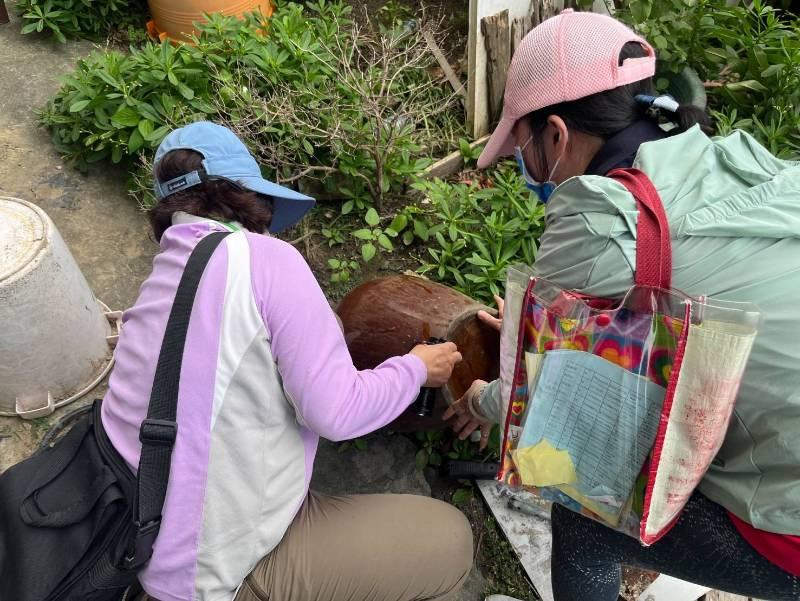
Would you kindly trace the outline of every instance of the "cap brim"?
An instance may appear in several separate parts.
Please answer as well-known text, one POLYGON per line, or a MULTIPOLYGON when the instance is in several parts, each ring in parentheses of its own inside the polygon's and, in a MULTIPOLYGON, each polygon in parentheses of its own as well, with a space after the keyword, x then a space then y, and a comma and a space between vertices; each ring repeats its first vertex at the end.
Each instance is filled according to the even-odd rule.
POLYGON ((306 195, 261 178, 252 177, 236 178, 239 184, 252 191, 273 197, 273 215, 270 232, 277 233, 294 225, 314 206, 316 200, 306 195))
POLYGON ((499 157, 513 155, 515 142, 512 130, 517 118, 503 117, 498 124, 478 159, 477 164, 478 168, 484 168, 490 165, 499 157))

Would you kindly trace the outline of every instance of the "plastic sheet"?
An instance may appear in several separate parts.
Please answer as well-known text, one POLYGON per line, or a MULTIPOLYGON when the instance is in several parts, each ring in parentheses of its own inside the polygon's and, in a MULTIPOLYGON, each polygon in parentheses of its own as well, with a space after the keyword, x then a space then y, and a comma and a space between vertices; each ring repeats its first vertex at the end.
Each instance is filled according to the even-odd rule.
POLYGON ((619 302, 586 298, 531 275, 530 269, 509 269, 506 298, 506 317, 501 335, 501 391, 506 417, 500 485, 517 496, 531 495, 564 505, 650 544, 668 532, 722 444, 760 316, 755 306, 691 298, 677 291, 636 286, 619 302))

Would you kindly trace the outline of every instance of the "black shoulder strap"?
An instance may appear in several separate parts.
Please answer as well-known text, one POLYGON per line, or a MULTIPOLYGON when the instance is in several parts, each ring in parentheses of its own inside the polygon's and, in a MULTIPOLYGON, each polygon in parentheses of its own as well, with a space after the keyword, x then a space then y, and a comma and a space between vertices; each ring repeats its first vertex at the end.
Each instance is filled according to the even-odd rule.
POLYGON ((136 530, 134 540, 125 559, 126 568, 135 569, 143 565, 151 556, 152 548, 160 527, 162 510, 169 480, 171 457, 177 433, 176 415, 181 369, 186 337, 194 300, 203 272, 215 249, 230 232, 208 234, 196 246, 188 260, 179 283, 162 342, 149 403, 147 418, 142 423, 139 436, 142 444, 137 479, 137 488, 133 511, 136 530))

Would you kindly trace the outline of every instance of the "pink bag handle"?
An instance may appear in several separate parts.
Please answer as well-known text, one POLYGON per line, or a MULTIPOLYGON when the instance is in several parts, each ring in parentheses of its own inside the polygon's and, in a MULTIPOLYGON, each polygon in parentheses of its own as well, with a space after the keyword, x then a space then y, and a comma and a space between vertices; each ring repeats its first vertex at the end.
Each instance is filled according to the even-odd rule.
POLYGON ((613 170, 606 175, 620 183, 635 197, 638 209, 635 281, 636 285, 667 289, 671 288, 672 263, 671 243, 669 225, 665 211, 659 195, 648 176, 641 170, 631 168, 613 170))

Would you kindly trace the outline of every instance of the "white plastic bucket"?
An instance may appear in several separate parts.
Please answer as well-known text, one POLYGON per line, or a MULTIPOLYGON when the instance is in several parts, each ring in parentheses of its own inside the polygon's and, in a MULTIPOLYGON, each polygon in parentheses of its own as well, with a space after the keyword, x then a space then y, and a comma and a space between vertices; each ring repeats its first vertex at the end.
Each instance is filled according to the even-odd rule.
POLYGON ((96 300, 87 282, 51 219, 39 207, 19 199, 0 196, 0 415, 16 415, 28 419, 50 414, 56 408, 82 396, 98 383, 109 370, 112 359, 109 343, 115 340, 107 315, 118 318, 118 314, 109 314, 107 308, 96 300))

